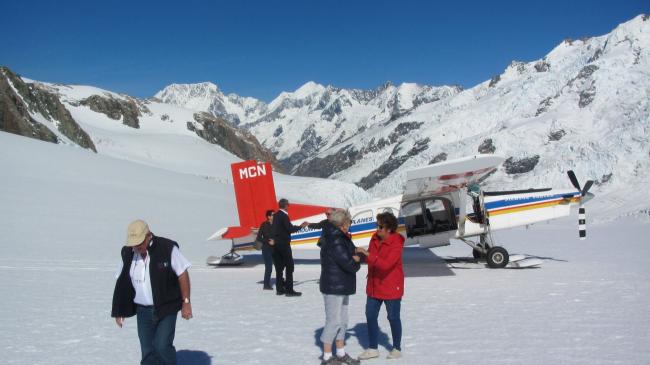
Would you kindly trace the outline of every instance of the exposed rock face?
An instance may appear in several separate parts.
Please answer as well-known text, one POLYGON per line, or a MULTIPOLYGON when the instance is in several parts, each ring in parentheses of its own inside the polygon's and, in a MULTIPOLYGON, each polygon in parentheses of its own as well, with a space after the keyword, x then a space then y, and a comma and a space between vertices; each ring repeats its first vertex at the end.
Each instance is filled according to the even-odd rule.
POLYGON ((595 183, 597 185, 601 185, 609 182, 612 178, 613 177, 613 173, 608 173, 610 174, 605 174, 599 179, 595 180, 594 184, 595 183))
POLYGON ((308 176, 325 178, 335 173, 346 169, 353 165, 363 157, 363 154, 358 151, 351 145, 349 145, 339 150, 339 151, 324 158, 317 157, 310 160, 306 164, 301 164, 295 172, 296 175, 303 176, 308 176))
POLYGON ((0 130, 11 133, 16 134, 49 142, 58 143, 58 137, 46 127, 31 118, 27 110, 27 106, 23 103, 21 99, 16 95, 5 77, 0 77, 0 130))
POLYGON ((249 132, 234 127, 224 120, 205 112, 194 113, 195 122, 187 122, 187 128, 195 133, 200 137, 210 143, 219 145, 228 151, 241 158, 246 160, 250 159, 264 161, 271 161, 272 165, 280 172, 282 171, 278 162, 270 151, 261 146, 257 139, 249 132))
POLYGON ((43 86, 36 83, 26 83, 7 68, 1 66, 0 71, 0 129, 8 132, 55 143, 60 143, 59 139, 49 128, 33 119, 29 113, 38 113, 48 120, 53 122, 62 134, 78 145, 96 152, 94 144, 86 132, 82 130, 64 106, 59 100, 57 95, 49 91, 43 86), (17 95, 14 89, 21 94, 17 95))
POLYGON ((413 130, 418 129, 425 123, 421 122, 403 122, 398 124, 390 135, 388 140, 392 143, 395 143, 399 138, 403 138, 404 136, 409 134, 413 130))
POLYGON ((433 158, 429 163, 430 164, 434 164, 439 162, 446 161, 448 156, 447 153, 443 153, 445 152, 441 153, 440 153, 433 158))
MULTIPOLYGON (((360 180, 357 185, 364 189, 369 189, 388 176, 410 158, 418 154, 429 147, 428 146, 430 139, 426 137, 426 139, 418 141, 415 144, 406 154, 398 156, 393 156, 393 155, 378 168, 365 177, 360 180)), ((398 144, 393 151, 393 154, 397 155, 397 152, 400 146, 398 144)))
POLYGON ((109 96, 93 95, 80 101, 81 105, 89 106, 93 111, 107 115, 110 118, 116 120, 122 119, 123 124, 135 128, 139 128, 139 120, 138 118, 141 114, 138 106, 134 100, 130 99, 128 101, 115 98, 109 95, 109 96))
POLYGON ((550 64, 545 60, 541 60, 536 63, 534 67, 537 72, 547 72, 550 68, 550 64))
POLYGON ((535 114, 535 116, 538 116, 547 111, 548 111, 549 107, 552 105, 553 97, 548 97, 544 99, 539 103, 539 106, 535 114))
POLYGON ((491 154, 495 152, 496 148, 493 143, 493 140, 490 138, 484 140, 478 148, 478 152, 482 154, 491 154))
POLYGON ((539 161, 540 155, 533 155, 535 156, 518 159, 513 158, 515 157, 510 157, 504 162, 504 166, 507 174, 521 174, 529 172, 533 170, 539 161))
POLYGON ((563 129, 559 129, 561 130, 551 131, 549 134, 549 141, 558 141, 567 134, 566 133, 563 129))
POLYGON ((501 78, 501 76, 500 75, 496 75, 492 77, 489 84, 489 87, 493 87, 497 85, 501 78))

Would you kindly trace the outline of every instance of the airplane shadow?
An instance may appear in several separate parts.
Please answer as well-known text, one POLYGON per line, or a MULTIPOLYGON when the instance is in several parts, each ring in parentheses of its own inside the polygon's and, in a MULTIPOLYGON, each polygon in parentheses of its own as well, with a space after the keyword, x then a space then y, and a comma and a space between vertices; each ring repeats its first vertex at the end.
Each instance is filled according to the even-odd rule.
POLYGON ((435 254, 429 249, 425 249, 417 247, 405 247, 403 251, 403 264, 405 277, 428 277, 451 276, 455 275, 444 260, 435 254))
MULTIPOLYGON (((425 249, 417 247, 405 247, 403 251, 403 260, 405 277, 427 277, 450 276, 455 275, 444 259, 438 256, 429 249, 425 249)), ((243 264, 237 265, 239 267, 254 267, 258 265, 264 265, 263 255, 259 254, 248 254, 244 256, 243 264)), ((298 258, 294 257, 294 265, 320 265, 320 258, 298 258)), ((296 271, 300 270, 296 267, 296 271)), ((365 264, 365 261, 361 261, 365 264)), ((220 266, 214 266, 217 268, 220 266)))
POLYGON ((177 364, 182 365, 212 365, 212 357, 205 352, 201 351, 191 350, 180 350, 176 352, 177 358, 177 364))
MULTIPOLYGON (((243 263, 237 265, 235 266, 242 267, 254 267, 260 265, 264 266, 264 261, 263 257, 261 253, 257 254, 247 254, 243 255, 243 263)), ((294 265, 320 265, 320 258, 298 258, 294 257, 294 265)), ((215 267, 221 267, 216 265, 215 267)), ((228 267, 227 265, 222 267, 228 267)))
MULTIPOLYGON (((368 348, 369 344, 367 325, 366 323, 358 323, 353 327, 347 329, 345 337, 345 343, 347 344, 351 337, 355 337, 360 347, 364 349, 368 348)), ((392 346, 390 342, 388 334, 380 328, 378 336, 378 343, 379 347, 384 347, 388 351, 392 350, 392 346)), ((322 349, 321 337, 324 327, 322 327, 315 330, 314 335, 314 344, 320 349, 322 349)), ((354 358, 356 358, 356 354, 349 354, 354 358)), ((334 349, 334 343, 333 345, 333 351, 334 349)))
POLYGON ((557 259, 552 257, 544 257, 542 256, 523 254, 527 256, 527 258, 536 258, 542 260, 554 261, 559 262, 568 262, 568 260, 561 259, 557 259))

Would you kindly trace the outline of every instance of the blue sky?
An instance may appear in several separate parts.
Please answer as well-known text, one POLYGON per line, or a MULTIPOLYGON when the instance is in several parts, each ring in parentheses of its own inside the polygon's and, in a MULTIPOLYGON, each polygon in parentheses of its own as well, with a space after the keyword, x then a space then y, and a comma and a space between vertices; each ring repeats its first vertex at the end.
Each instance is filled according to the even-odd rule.
POLYGON ((388 80, 396 84, 408 82, 433 85, 454 84, 469 88, 501 72, 513 60, 530 61, 541 58, 564 39, 603 35, 642 12, 650 15, 650 1, 623 0, 611 1, 413 1, 409 0, 389 1, 244 1, 64 1, 0 0, 0 23, 4 34, 0 54, 0 63, 25 77, 48 82, 91 85, 140 97, 149 97, 168 84, 211 81, 225 91, 269 101, 283 91, 293 91, 309 81, 346 88, 374 89, 388 80))

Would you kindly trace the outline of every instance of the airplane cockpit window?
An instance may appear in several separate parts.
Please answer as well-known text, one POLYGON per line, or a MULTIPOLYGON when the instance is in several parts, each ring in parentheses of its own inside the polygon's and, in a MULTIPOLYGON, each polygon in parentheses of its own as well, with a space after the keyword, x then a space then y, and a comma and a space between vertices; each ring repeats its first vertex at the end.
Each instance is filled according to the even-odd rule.
POLYGON ((399 213, 396 209, 389 207, 383 207, 378 209, 377 210, 377 214, 383 213, 385 212, 392 213, 395 217, 399 217, 399 213))
POLYGON ((448 199, 440 198, 433 199, 424 200, 425 216, 433 228, 433 233, 444 231, 448 231, 456 228, 455 219, 455 213, 453 213, 453 207, 451 203, 448 199))
POLYGON ((404 216, 407 234, 407 237, 413 237, 428 234, 434 234, 448 231, 456 229, 457 227, 453 205, 449 199, 436 197, 424 200, 416 201, 407 203, 402 206, 402 215, 404 216))

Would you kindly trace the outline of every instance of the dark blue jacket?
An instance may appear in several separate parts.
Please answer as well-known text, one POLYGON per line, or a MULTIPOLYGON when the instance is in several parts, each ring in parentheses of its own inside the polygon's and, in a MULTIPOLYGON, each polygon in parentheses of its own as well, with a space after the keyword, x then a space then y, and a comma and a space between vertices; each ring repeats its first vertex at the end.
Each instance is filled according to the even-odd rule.
POLYGON ((354 261, 352 257, 355 253, 355 247, 351 239, 339 229, 331 224, 329 224, 323 227, 323 232, 319 242, 321 249, 320 253, 321 263, 320 290, 322 294, 345 295, 351 295, 356 293, 356 273, 360 268, 360 264, 354 261))

